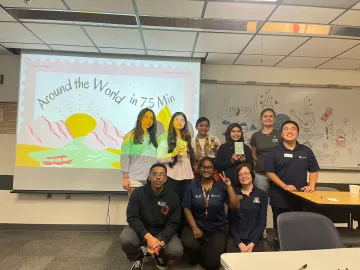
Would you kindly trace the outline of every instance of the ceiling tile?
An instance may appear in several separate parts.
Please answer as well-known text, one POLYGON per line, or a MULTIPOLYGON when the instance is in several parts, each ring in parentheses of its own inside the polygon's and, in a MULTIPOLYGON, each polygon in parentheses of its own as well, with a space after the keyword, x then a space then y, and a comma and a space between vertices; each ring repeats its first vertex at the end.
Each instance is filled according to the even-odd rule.
POLYGON ((357 26, 360 26, 360 10, 350 10, 346 12, 336 20, 332 23, 336 25, 357 26))
POLYGON ((333 59, 320 66, 319 67, 319 68, 334 69, 339 69, 354 70, 360 68, 360 60, 346 59, 333 59))
POLYGON ((39 39, 19 23, 7 22, 0 22, 0 42, 29 43, 43 43, 39 39))
POLYGON ((206 53, 199 52, 195 52, 193 56, 193 57, 198 58, 205 58, 206 57, 206 53))
POLYGON ((279 62, 282 58, 283 60, 283 56, 267 56, 263 55, 261 58, 261 55, 241 55, 237 60, 235 63, 235 64, 246 65, 251 65, 268 66, 272 66, 279 62))
POLYGON ((325 7, 334 8, 348 8, 355 4, 358 0, 283 0, 282 4, 298 5, 309 6, 325 7))
POLYGON ((352 9, 359 9, 360 11, 360 1, 359 3, 355 5, 352 9))
POLYGON ((353 48, 338 56, 337 58, 341 58, 356 59, 360 59, 360 46, 357 46, 353 48))
POLYGON ((207 58, 206 59, 206 64, 232 64, 238 55, 239 54, 225 54, 213 53, 209 53, 207 58))
POLYGON ((66 45, 76 45, 91 46, 93 45, 82 29, 78 26, 52 24, 51 24, 26 23, 25 25, 45 42, 49 44, 66 45))
POLYGON ((271 4, 260 4, 242 3, 220 2, 208 2, 205 14, 205 18, 233 19, 242 20, 265 20, 276 6, 277 5, 271 4))
POLYGON ((327 24, 329 23, 338 16, 345 10, 339 9, 334 9, 313 7, 293 6, 280 6, 274 13, 271 17, 269 21, 291 22, 308 23, 318 23, 327 24))
POLYGON ((279 64, 275 65, 278 67, 285 67, 304 68, 313 68, 320 65, 321 64, 330 59, 331 58, 320 58, 302 57, 286 57, 286 58, 282 60, 279 64))
POLYGON ((84 27, 86 31, 94 42, 98 47, 107 47, 124 48, 128 48, 143 49, 143 45, 142 43, 140 34, 138 29, 121 28, 99 27, 84 27))
POLYGON ((16 21, 16 19, 15 19, 10 15, 5 10, 0 7, 0 21, 16 21))
POLYGON ((240 53, 241 51, 251 39, 252 35, 238 34, 211 33, 200 33, 198 38, 196 47, 196 51, 209 52, 236 53, 240 53))
POLYGON ((118 1, 110 0, 90 0, 92 1, 86 0, 65 0, 68 5, 72 10, 83 11, 102 12, 113 13, 134 14, 134 10, 133 8, 132 1, 130 0, 116 0, 118 1))
POLYGON ((186 32, 172 31, 150 30, 143 30, 144 37, 147 50, 148 49, 162 50, 185 51, 192 51, 195 42, 196 32, 186 32))
POLYGON ((252 54, 275 55, 286 55, 290 53, 298 47, 309 38, 303 37, 276 36, 262 35, 257 35, 251 42, 245 50, 243 54, 252 54))
POLYGON ((64 51, 82 52, 91 52, 98 53, 98 50, 94 47, 75 46, 74 46, 56 45, 50 45, 50 46, 53 50, 64 51))
POLYGON ((3 46, 7 48, 25 49, 43 50, 49 50, 51 49, 47 46, 43 44, 36 44, 18 43, 2 43, 3 46))
POLYGON ((185 57, 191 57, 192 52, 188 52, 170 51, 163 51, 151 50, 147 50, 148 55, 165 56, 185 57))
POLYGON ((113 48, 109 48, 101 47, 103 48, 99 48, 102 53, 120 54, 124 54, 141 55, 145 55, 144 50, 129 49, 113 48))
POLYGON ((202 9, 203 9, 204 1, 195 1, 173 0, 138 0, 136 1, 139 14, 144 15, 156 15, 160 16, 181 17, 201 17, 202 9))
POLYGON ((32 0, 27 2, 26 4, 24 0, 0 0, 0 4, 4 6, 5 7, 16 7, 27 8, 31 9, 32 8, 51 9, 67 9, 63 2, 59 0, 32 0))
POLYGON ((302 56, 325 57, 334 57, 339 54, 343 52, 360 43, 360 41, 354 40, 341 39, 319 38, 312 38, 293 53, 292 52, 291 56, 302 56))

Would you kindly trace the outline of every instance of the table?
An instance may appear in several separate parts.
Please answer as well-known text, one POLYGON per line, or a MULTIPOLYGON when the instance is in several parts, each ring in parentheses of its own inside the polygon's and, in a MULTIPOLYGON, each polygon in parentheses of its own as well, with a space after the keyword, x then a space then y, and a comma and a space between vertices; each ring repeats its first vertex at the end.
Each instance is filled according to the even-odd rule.
POLYGON ((316 191, 312 193, 302 192, 292 192, 292 194, 300 198, 309 204, 309 203, 315 205, 318 209, 322 208, 335 207, 342 207, 341 211, 349 213, 349 218, 347 221, 349 228, 353 228, 353 218, 350 218, 350 212, 359 211, 360 213, 360 196, 356 197, 351 196, 350 192, 330 191, 316 191), (325 198, 334 198, 339 201, 332 202, 334 201, 329 201, 325 198))
POLYGON ((306 270, 356 270, 360 269, 360 263, 358 259, 360 254, 360 248, 345 248, 341 249, 316 250, 304 251, 293 251, 271 252, 238 253, 226 253, 221 255, 221 265, 227 270, 299 270, 303 265, 307 264, 306 270))
POLYGON ((351 192, 329 191, 316 191, 312 193, 302 192, 293 192, 293 194, 309 202, 317 204, 326 205, 334 205, 359 206, 360 208, 360 196, 356 197, 352 197, 350 193, 351 192), (326 200, 326 198, 334 198, 338 200, 338 202, 334 202, 326 200))

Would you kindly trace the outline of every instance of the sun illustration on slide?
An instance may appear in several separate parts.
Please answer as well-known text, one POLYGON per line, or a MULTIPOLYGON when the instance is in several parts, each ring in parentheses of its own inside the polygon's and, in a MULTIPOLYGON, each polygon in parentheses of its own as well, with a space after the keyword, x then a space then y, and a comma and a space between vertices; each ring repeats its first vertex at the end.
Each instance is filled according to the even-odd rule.
POLYGON ((94 130, 97 124, 96 120, 91 116, 89 114, 81 113, 76 113, 66 118, 65 122, 69 129, 71 134, 74 138, 84 137, 88 135, 90 132, 94 130))

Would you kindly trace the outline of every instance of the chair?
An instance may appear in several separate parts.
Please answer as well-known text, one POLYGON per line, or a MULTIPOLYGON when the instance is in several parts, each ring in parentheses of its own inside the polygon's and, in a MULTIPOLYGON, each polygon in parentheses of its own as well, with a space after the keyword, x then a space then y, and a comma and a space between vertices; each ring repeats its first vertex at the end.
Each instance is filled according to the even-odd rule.
MULTIPOLYGON (((308 208, 307 210, 311 212, 315 212, 323 215, 327 217, 334 223, 347 223, 349 227, 336 227, 339 233, 343 243, 347 247, 360 247, 360 231, 352 228, 352 224, 351 217, 355 214, 351 213, 351 209, 342 207, 341 208, 335 207, 317 207, 315 208, 308 208)), ((316 191, 340 191, 334 188, 326 187, 316 187, 316 191)))
POLYGON ((288 213, 283 213, 278 216, 278 231, 280 246, 281 251, 311 250, 342 248, 344 247, 338 232, 331 220, 324 216, 319 214, 308 212, 286 212, 288 213))

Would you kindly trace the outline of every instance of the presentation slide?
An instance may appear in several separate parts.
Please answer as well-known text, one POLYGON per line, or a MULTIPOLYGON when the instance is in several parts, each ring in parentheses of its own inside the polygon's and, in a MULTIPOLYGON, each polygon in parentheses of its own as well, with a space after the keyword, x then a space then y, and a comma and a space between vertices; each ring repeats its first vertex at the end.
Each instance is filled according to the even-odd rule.
POLYGON ((167 130, 171 115, 175 112, 183 110, 192 126, 198 118, 199 110, 200 62, 116 59, 32 54, 23 54, 21 58, 21 69, 18 112, 15 181, 14 189, 49 190, 83 190, 85 185, 86 190, 121 190, 120 155, 124 135, 134 128, 139 111, 144 108, 151 108, 156 114, 158 129, 163 132, 167 130), (105 172, 109 172, 110 179, 104 188, 103 181, 105 172))

